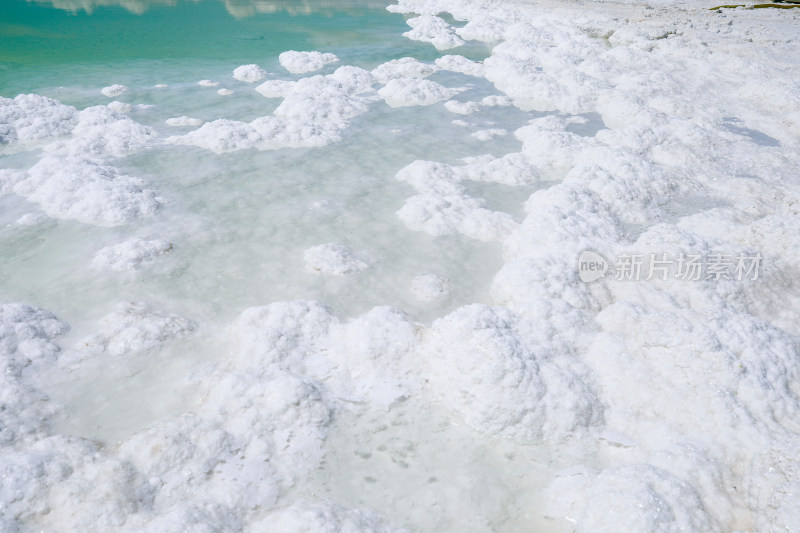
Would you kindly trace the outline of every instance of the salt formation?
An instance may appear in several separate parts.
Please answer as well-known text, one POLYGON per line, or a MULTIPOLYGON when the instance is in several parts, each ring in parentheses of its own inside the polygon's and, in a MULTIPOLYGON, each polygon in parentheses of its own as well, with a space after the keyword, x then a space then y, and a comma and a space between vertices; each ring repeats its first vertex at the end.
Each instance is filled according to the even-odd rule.
POLYGON ((109 86, 102 89, 101 92, 104 96, 111 98, 115 98, 127 92, 128 88, 122 85, 118 84, 113 85, 109 86))
POLYGON ((459 37, 448 23, 438 16, 426 15, 411 18, 406 21, 408 25, 412 27, 412 30, 403 34, 407 38, 418 41, 429 42, 435 46, 438 50, 444 50, 454 48, 466 43, 459 37))
POLYGON ((458 55, 444 55, 436 60, 435 64, 442 69, 460 73, 476 77, 484 77, 485 73, 485 69, 483 64, 478 62, 472 61, 465 57, 458 55))
POLYGON ((393 79, 404 78, 425 78, 433 74, 439 70, 438 66, 420 62, 412 57, 406 57, 389 61, 380 65, 371 71, 373 77, 378 83, 385 84, 393 79))
POLYGON ((318 147, 340 140, 342 131, 348 126, 351 119, 367 111, 370 100, 367 94, 372 91, 373 80, 368 72, 357 67, 345 66, 326 76, 319 75, 292 82, 275 83, 270 80, 255 89, 266 96, 283 96, 284 100, 274 112, 274 116, 260 117, 249 123, 224 119, 208 122, 199 129, 179 137, 169 137, 166 142, 199 146, 220 153, 252 148, 264 150, 292 147, 318 147))
MULTIPOLYGON (((53 340, 67 332, 69 328, 52 314, 42 309, 19 303, 0 305, 0 347, 2 351, 0 381, 0 401, 3 408, 0 412, 0 447, 12 446, 16 443, 32 442, 44 435, 52 413, 52 407, 46 403, 46 396, 30 384, 30 373, 56 363, 60 350, 53 340)), ((26 506, 25 488, 29 481, 36 485, 35 474, 25 474, 18 478, 12 474, 9 478, 9 494, 3 499, 15 511, 26 514, 34 512, 26 506)), ((0 516, 7 520, 15 518, 2 510, 0 516)), ((26 468, 23 460, 20 469, 26 468)), ((10 469, 15 470, 13 462, 10 469)))
POLYGON ((279 60, 280 64, 288 71, 293 74, 301 74, 316 71, 321 69, 325 66, 339 61, 338 57, 330 53, 323 53, 316 51, 307 52, 291 51, 280 53, 279 60))
POLYGON ((217 95, 218 94, 222 96, 228 96, 233 94, 235 92, 231 90, 226 88, 222 88, 217 91, 217 95))
POLYGON ((185 126, 198 127, 203 124, 203 120, 186 116, 168 118, 165 122, 167 125, 175 127, 181 127, 185 126))
POLYGON ((233 77, 237 80, 249 83, 253 83, 265 78, 268 73, 256 64, 249 64, 237 67, 233 72, 233 77))
POLYGON ((423 301, 433 301, 440 300, 447 297, 450 293, 451 289, 451 285, 450 281, 435 274, 423 274, 413 278, 411 284, 411 291, 417 298, 423 301))
POLYGON ((503 240, 516 226, 516 221, 508 214, 488 209, 483 200, 469 196, 461 183, 467 180, 506 183, 518 185, 536 182, 539 178, 538 171, 512 155, 497 159, 479 160, 463 166, 455 167, 432 162, 418 161, 401 170, 397 175, 397 179, 409 183, 419 194, 408 199, 403 207, 397 213, 400 218, 410 229, 427 232, 433 235, 443 235, 459 233, 484 241, 503 240))
POLYGON ((96 253, 92 261, 92 267, 98 270, 125 271, 137 270, 145 267, 152 263, 156 258, 169 252, 173 248, 172 244, 162 240, 146 240, 139 238, 134 238, 121 243, 103 248, 96 253))
POLYGON ((127 175, 105 162, 142 150, 155 135, 155 131, 105 106, 88 107, 80 112, 51 99, 23 96, 2 102, 13 128, 8 133, 6 139, 17 141, 57 138, 44 147, 45 155, 28 170, 0 170, 0 181, 4 195, 13 192, 39 205, 51 217, 77 220, 86 223, 102 225, 116 225, 154 214, 159 210, 161 203, 156 193, 144 187, 144 181, 127 175), (38 133, 28 133, 28 127, 38 125, 38 133), (55 124, 56 119, 62 119, 63 123, 55 124))
POLYGON ((476 112, 480 109, 480 105, 474 102, 460 102, 455 100, 451 100, 444 103, 447 110, 453 113, 463 115, 468 115, 476 112))
POLYGON ((304 260, 308 268, 313 271, 325 274, 338 275, 353 273, 362 270, 368 266, 365 262, 355 256, 353 251, 349 248, 343 245, 336 243, 330 243, 322 245, 316 246, 307 249, 304 253, 304 260))
POLYGON ((485 130, 480 130, 472 133, 471 136, 479 140, 483 141, 487 141, 499 136, 501 137, 510 134, 507 130, 499 128, 493 128, 485 130))
POLYGON ((91 224, 115 225, 153 214, 159 210, 160 203, 155 191, 143 188, 140 180, 124 175, 116 168, 98 164, 87 159, 75 158, 58 158, 49 156, 42 159, 24 174, 14 187, 14 192, 38 204, 50 217, 72 219, 91 224))
MULTIPOLYGON (((22 303, 0 304, 0 529, 144 531, 393 531, 422 522, 413 511, 429 512, 442 493, 461 504, 433 514, 436 531, 461 530, 456 514, 468 507, 471 531, 531 530, 540 516, 548 529, 560 531, 790 531, 800 519, 798 498, 800 393, 798 251, 792 236, 800 232, 800 189, 797 182, 798 124, 795 55, 785 13, 711 13, 690 8, 553 3, 532 5, 460 0, 403 0, 390 11, 412 14, 410 37, 446 47, 474 39, 495 45, 483 63, 445 55, 432 65, 409 58, 386 62, 370 72, 354 66, 294 81, 268 80, 255 89, 266 98, 283 98, 273 115, 246 122, 222 119, 205 124, 183 116, 167 122, 200 128, 166 142, 221 152, 249 149, 313 148, 334 142, 380 98, 395 107, 448 103, 431 109, 397 110, 378 105, 388 133, 402 113, 427 113, 439 119, 451 112, 514 114, 521 122, 461 123, 463 137, 512 135, 506 155, 427 155, 447 162, 398 158, 372 172, 407 196, 387 200, 397 215, 382 228, 426 232, 418 240, 454 258, 389 279, 367 279, 389 272, 368 263, 343 244, 329 243, 286 255, 291 268, 306 265, 317 284, 367 292, 380 283, 395 283, 431 308, 454 305, 427 324, 385 304, 343 316, 319 302, 309 299, 242 304, 221 325, 168 312, 159 304, 123 303, 67 339, 68 325, 47 310, 22 303), (70 419, 48 395, 48 378, 108 360, 121 363, 167 355, 174 342, 208 343, 211 356, 181 385, 198 392, 181 411, 134 429, 117 443, 61 434, 57 423, 70 419), (760 257, 759 277, 709 276, 683 280, 676 270, 631 272, 622 259, 663 257, 760 257), (454 274, 446 268, 496 258, 498 268, 474 305, 456 301, 474 275, 454 274), (473 190, 516 186, 525 212, 515 215, 493 208, 473 190), (477 85, 488 79, 500 93, 449 101, 458 91, 424 78, 434 75, 477 85), (605 277, 584 284, 576 258, 588 250, 613 264, 605 277), (360 460, 386 451, 390 468, 355 467, 336 482, 336 453, 360 460), (415 423, 441 413, 430 427, 389 427, 409 403, 415 423), (432 440, 445 450, 435 465, 417 461, 432 440), (473 482, 480 469, 491 470, 493 485, 473 482), (438 16, 443 12, 467 23, 457 30, 438 16), (459 455, 468 439, 483 456, 459 455), (337 430, 346 435, 333 450, 331 439, 337 430), (774 25, 766 34, 759 29, 763 19, 774 25)), ((31 162, 0 171, 0 193, 22 195, 51 217, 102 225, 130 223, 160 211, 163 201, 116 160, 151 148, 159 133, 104 105, 78 110, 43 97, 24 95, 0 101, 3 154, 29 149, 31 162)), ((169 250, 168 242, 127 238, 96 253, 91 265, 117 273, 144 268, 169 250)), ((42 228, 8 226, 10 249, 42 244, 13 240, 42 228)), ((289 70, 314 67, 318 55, 286 55, 289 70)), ((9 220, 43 220, 25 204, 9 220)), ((198 236, 217 245, 229 237, 223 228, 198 236)), ((172 204, 173 221, 192 218, 172 204)), ((102 282, 137 278, 105 273, 102 282)), ((175 234, 193 239, 191 222, 175 234)), ((302 210, 317 199, 301 198, 302 210)))
POLYGON ((198 326, 194 322, 179 316, 151 310, 146 303, 124 302, 116 306, 115 310, 100 319, 98 332, 78 342, 78 350, 84 354, 120 356, 135 352, 147 351, 159 348, 168 341, 188 334, 198 326))
POLYGON ((220 85, 220 83, 215 81, 205 79, 198 82, 198 85, 205 87, 216 87, 220 85))
POLYGON ((124 114, 131 112, 133 108, 130 104, 125 103, 117 101, 113 101, 106 106, 115 113, 124 114))
POLYGON ((64 105, 54 99, 32 94, 21 94, 12 99, 0 97, 0 122, 3 126, 0 130, 0 144, 6 144, 14 142, 33 141, 55 138, 68 134, 74 126, 77 119, 78 111, 73 107, 64 105))
POLYGON ((428 106, 440 101, 450 98, 459 92, 459 89, 450 89, 430 80, 403 77, 390 80, 377 93, 392 107, 423 106, 428 106))

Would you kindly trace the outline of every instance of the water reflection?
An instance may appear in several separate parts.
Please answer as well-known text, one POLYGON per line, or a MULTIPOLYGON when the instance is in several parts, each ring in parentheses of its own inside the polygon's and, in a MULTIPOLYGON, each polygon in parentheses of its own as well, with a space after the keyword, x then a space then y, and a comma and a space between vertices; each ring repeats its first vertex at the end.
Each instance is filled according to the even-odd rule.
POLYGON ((27 0, 37 4, 50 5, 55 8, 69 11, 74 13, 83 12, 90 14, 99 7, 119 6, 135 14, 145 14, 151 7, 162 6, 175 6, 179 2, 192 3, 204 1, 221 1, 231 15, 237 18, 244 18, 256 15, 283 12, 293 15, 307 15, 315 13, 321 14, 354 10, 367 8, 378 9, 385 7, 390 2, 382 0, 27 0))

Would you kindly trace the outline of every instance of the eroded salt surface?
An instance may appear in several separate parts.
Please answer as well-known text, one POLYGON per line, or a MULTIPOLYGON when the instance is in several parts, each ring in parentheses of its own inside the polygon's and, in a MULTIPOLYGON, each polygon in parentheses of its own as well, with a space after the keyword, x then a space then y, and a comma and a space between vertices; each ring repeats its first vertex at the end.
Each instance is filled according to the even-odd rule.
MULTIPOLYGON (((486 78, 502 93, 481 99, 481 106, 536 111, 539 115, 513 131, 518 146, 502 156, 477 154, 459 164, 431 161, 402 162, 382 176, 409 190, 396 215, 410 230, 493 242, 503 261, 484 302, 449 309, 428 325, 393 307, 379 306, 347 318, 315 300, 268 302, 242 310, 223 327, 163 310, 162 305, 125 303, 86 326, 68 342, 66 318, 21 302, 0 305, 0 528, 6 530, 91 531, 397 531, 427 526, 438 531, 792 531, 800 519, 798 498, 800 389, 798 253, 793 238, 800 230, 798 167, 797 63, 792 10, 739 10, 720 14, 694 8, 548 3, 531 6, 455 0, 402 0, 392 11, 420 15, 414 36, 449 45, 458 39, 498 42, 482 65, 444 56, 436 68, 486 78), (57 406, 46 392, 46 373, 80 372, 84 364, 162 357, 174 344, 201 335, 218 340, 219 355, 190 378, 198 400, 113 444, 56 432, 57 406), (589 248, 611 260, 623 254, 762 255, 759 279, 686 279, 643 275, 637 281, 616 279, 614 270, 589 285, 578 278, 576 259, 589 248), (395 433, 385 422, 408 401, 446 413, 444 420, 420 433, 395 433), (472 185, 534 188, 520 217, 498 210, 468 191, 472 185), (433 440, 446 449, 438 462, 419 461, 433 440), (482 477, 481 465, 497 451, 503 462, 491 465, 495 478, 482 477), (458 459, 468 430, 478 452, 458 459), (442 12, 467 23, 457 30, 436 15, 442 12), (344 474, 329 456, 346 457, 344 474), (330 449, 332 430, 345 435, 330 449)), ((0 171, 0 191, 24 196, 53 217, 114 225, 157 213, 160 203, 155 193, 117 168, 116 160, 148 149, 157 133, 102 105, 80 111, 39 96, 0 100, 3 144, 49 141, 30 168, 0 171)), ((406 59, 369 71, 350 66, 297 81, 271 80, 258 87, 263 96, 284 99, 274 114, 248 123, 222 119, 169 141, 223 152, 248 148, 314 147, 334 142, 377 96, 372 83, 386 84, 380 96, 399 105, 423 105, 451 98, 454 91, 424 77, 436 74, 430 65, 406 59)), ((134 269, 165 251, 164 242, 120 239, 94 257, 100 266, 116 270, 134 269)), ((293 264, 332 274, 354 273, 367 265, 350 248, 333 243, 311 248, 293 264)), ((424 300, 446 299, 447 282, 434 274, 413 279, 411 290, 424 300)), ((379 267, 354 276, 315 276, 319 283, 345 284, 379 267)), ((465 124, 467 134, 505 127, 465 124)))

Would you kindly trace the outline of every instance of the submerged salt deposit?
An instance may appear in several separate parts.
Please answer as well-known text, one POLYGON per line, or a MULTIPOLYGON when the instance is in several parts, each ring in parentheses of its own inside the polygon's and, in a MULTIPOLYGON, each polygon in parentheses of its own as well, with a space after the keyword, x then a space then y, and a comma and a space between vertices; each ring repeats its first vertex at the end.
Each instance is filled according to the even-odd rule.
MULTIPOLYGON (((797 448, 800 444, 800 293, 794 237, 800 229, 798 58, 792 52, 797 10, 706 11, 703 6, 401 0, 378 14, 409 47, 389 56, 358 44, 359 28, 345 45, 308 46, 289 40, 280 52, 172 71, 107 73, 104 84, 41 90, 0 99, 0 272, 0 529, 7 531, 643 531, 792 531, 800 519, 797 448), (578 258, 591 257, 590 283, 578 258)), ((237 13, 280 13, 281 4, 236 4, 237 13)), ((308 9, 332 10, 344 26, 351 14, 310 2, 308 9)))

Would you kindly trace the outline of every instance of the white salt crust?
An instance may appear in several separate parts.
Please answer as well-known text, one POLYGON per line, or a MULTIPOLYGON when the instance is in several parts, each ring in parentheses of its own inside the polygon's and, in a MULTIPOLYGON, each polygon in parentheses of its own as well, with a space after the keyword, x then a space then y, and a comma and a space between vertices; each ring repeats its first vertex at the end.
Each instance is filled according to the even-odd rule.
POLYGON ((249 123, 223 119, 206 123, 199 129, 182 136, 166 138, 167 143, 194 145, 220 153, 253 148, 265 150, 293 147, 318 147, 340 140, 342 131, 349 125, 350 120, 368 111, 373 80, 368 71, 355 67, 345 66, 326 76, 319 75, 302 79, 296 82, 276 82, 270 79, 255 89, 266 97, 280 97, 284 99, 272 116, 260 117, 249 123))
POLYGON ((429 302, 440 300, 447 298, 451 292, 452 286, 451 282, 447 279, 435 274, 422 274, 413 278, 411 282, 411 291, 418 300, 429 302))
POLYGON ((289 72, 295 74, 302 74, 319 70, 330 64, 340 61, 336 55, 329 53, 323 53, 316 51, 305 52, 297 51, 288 51, 280 54, 279 59, 280 64, 289 72))
POLYGON ((371 71, 371 74, 378 83, 385 84, 393 79, 406 78, 425 78, 440 70, 438 66, 421 62, 411 57, 407 57, 389 61, 380 65, 371 71))
MULTIPOLYGON (((69 327, 48 311, 22 303, 0 306, 0 529, 63 531, 400 531, 374 511, 322 498, 308 499, 310 473, 322 467, 328 433, 343 409, 390 409, 409 396, 447 410, 455 419, 490 439, 543 446, 568 465, 546 481, 524 513, 545 515, 549 526, 567 531, 791 531, 800 519, 798 498, 799 396, 797 249, 792 238, 800 229, 800 191, 796 175, 800 116, 797 109, 797 65, 784 13, 743 10, 721 14, 684 8, 578 4, 521 5, 450 0, 403 0, 391 11, 420 14, 414 38, 478 40, 497 44, 481 68, 450 58, 437 67, 472 76, 483 74, 501 93, 480 103, 553 113, 514 131, 521 150, 499 157, 472 157, 460 165, 418 160, 396 174, 416 192, 397 214, 411 229, 501 242, 504 263, 491 284, 490 304, 463 305, 425 326, 393 308, 378 307, 351 318, 339 317, 317 301, 276 302, 242 311, 225 333, 225 357, 193 378, 202 396, 189 412, 161 419, 115 445, 56 434, 52 422, 57 409, 34 378, 65 363, 152 354, 201 328, 191 320, 141 304, 123 304, 102 319, 67 353, 57 345, 69 327), (588 248, 611 258, 621 253, 764 254, 759 280, 600 280, 586 285, 577 278, 575 259, 588 248), (466 194, 466 181, 541 187, 525 201, 525 215, 517 220, 466 194), (435 15, 446 12, 466 24, 456 30, 435 15), (752 131, 775 140, 766 147, 752 131)), ((0 170, 0 191, 26 196, 50 216, 106 224, 120 223, 156 212, 156 194, 112 166, 112 160, 145 149, 156 133, 104 106, 80 111, 39 96, 0 100, 2 144, 49 142, 40 161, 27 170, 0 170)), ((296 82, 268 82, 259 87, 265 96, 286 98, 275 115, 251 122, 216 121, 173 141, 217 150, 318 145, 333 142, 374 97, 373 81, 396 85, 384 94, 401 102, 428 102, 429 93, 418 85, 430 70, 405 60, 374 75, 351 66, 296 82), (303 124, 323 132, 306 136, 303 124)), ((352 268, 353 251, 330 246, 311 262, 334 273, 352 268)), ((124 268, 148 260, 149 244, 118 253, 124 268)), ((440 293, 441 281, 426 276, 420 295, 440 293)))
POLYGON ((430 80, 403 77, 390 80, 377 92, 390 107, 428 106, 451 97, 458 93, 461 89, 450 89, 430 80))
POLYGON ((412 27, 412 30, 402 34, 406 37, 413 40, 432 43, 439 50, 445 50, 457 47, 465 44, 465 41, 458 36, 450 25, 440 17, 431 15, 424 15, 411 18, 406 21, 408 25, 412 27))
POLYGON ((102 89, 101 92, 104 96, 111 98, 115 98, 127 92, 128 88, 122 85, 118 84, 113 85, 109 86, 102 89))
POLYGON ((167 125, 175 127, 181 127, 186 126, 197 127, 201 126, 204 122, 203 120, 186 116, 168 118, 165 122, 167 125))
POLYGON ((256 64, 249 64, 237 67, 233 72, 233 77, 237 80, 249 83, 254 83, 266 77, 267 72, 256 64))
POLYGON ((145 240, 137 237, 118 244, 105 247, 99 250, 94 256, 92 263, 93 268, 99 270, 105 270, 121 272, 138 270, 148 266, 158 257, 170 252, 174 246, 170 243, 162 240, 145 240))
POLYGON ((312 247, 305 251, 303 257, 307 268, 314 272, 318 272, 323 274, 336 275, 350 274, 367 268, 368 264, 355 256, 353 250, 348 247, 338 243, 329 243, 312 247))

